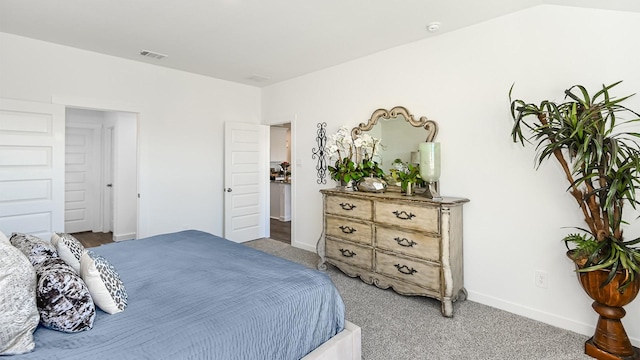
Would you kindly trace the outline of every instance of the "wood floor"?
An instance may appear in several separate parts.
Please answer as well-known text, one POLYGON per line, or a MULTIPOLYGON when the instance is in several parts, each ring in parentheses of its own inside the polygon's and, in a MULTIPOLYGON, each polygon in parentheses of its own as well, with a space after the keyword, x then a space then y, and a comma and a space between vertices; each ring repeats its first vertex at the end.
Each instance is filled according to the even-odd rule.
MULTIPOLYGON (((82 243, 85 248, 96 247, 105 244, 114 242, 112 232, 105 233, 99 232, 81 232, 71 234, 82 243)), ((278 240, 290 244, 291 242, 291 221, 283 222, 276 219, 270 219, 271 239, 278 240)))
POLYGON ((78 233, 72 233, 73 236, 80 241, 85 248, 96 247, 104 244, 113 242, 113 233, 111 232, 106 233, 98 232, 82 232, 78 233))
POLYGON ((291 221, 285 222, 280 221, 276 219, 270 219, 270 239, 281 241, 290 244, 291 242, 291 221))

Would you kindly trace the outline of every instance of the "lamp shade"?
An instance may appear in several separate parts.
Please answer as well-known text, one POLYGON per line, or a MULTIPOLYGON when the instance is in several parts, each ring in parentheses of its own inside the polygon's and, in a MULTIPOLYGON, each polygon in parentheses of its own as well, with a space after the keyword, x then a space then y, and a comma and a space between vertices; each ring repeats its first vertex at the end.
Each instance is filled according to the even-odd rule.
POLYGON ((420 174, 423 180, 429 182, 433 182, 438 181, 441 173, 440 154, 440 142, 425 142, 419 144, 420 160, 420 174))

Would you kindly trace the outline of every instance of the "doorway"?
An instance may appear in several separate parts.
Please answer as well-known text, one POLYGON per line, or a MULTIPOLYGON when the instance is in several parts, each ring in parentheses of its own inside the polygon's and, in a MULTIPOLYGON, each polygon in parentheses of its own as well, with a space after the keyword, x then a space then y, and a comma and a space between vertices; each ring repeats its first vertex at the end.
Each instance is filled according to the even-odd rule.
POLYGON ((270 217, 270 238, 276 240, 291 244, 292 210, 292 185, 294 176, 293 171, 291 152, 291 123, 284 123, 270 126, 270 217))
POLYGON ((106 242, 135 239, 137 235, 137 114, 133 113, 72 108, 66 108, 65 142, 65 201, 64 222, 65 232, 74 234, 81 242, 90 239, 95 247, 106 242))

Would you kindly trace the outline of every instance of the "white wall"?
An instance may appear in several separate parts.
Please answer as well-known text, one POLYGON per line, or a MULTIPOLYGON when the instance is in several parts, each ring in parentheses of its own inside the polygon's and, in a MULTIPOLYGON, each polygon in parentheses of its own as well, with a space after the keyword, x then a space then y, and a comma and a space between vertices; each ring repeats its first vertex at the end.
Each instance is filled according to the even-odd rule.
MULTIPOLYGON (((624 79, 616 93, 619 97, 640 89, 639 50, 636 45, 640 30, 640 14, 553 6, 541 6, 383 52, 318 72, 264 88, 262 101, 263 119, 270 124, 291 116, 297 118, 294 142, 298 144, 295 155, 304 165, 295 167, 297 191, 294 200, 296 237, 300 247, 314 248, 322 226, 321 188, 336 186, 331 180, 324 186, 316 184, 315 161, 311 159, 318 123, 327 121, 329 135, 343 125, 353 127, 368 119, 375 109, 404 105, 416 116, 425 116, 439 123, 438 139, 442 144, 442 166, 441 191, 444 195, 466 197, 472 201, 464 207, 465 282, 470 299, 586 334, 592 334, 596 319, 590 300, 579 286, 561 240, 575 226, 583 226, 581 217, 571 196, 565 193, 566 183, 559 166, 550 163, 534 170, 534 149, 511 143, 508 90, 515 81, 515 96, 535 103, 546 98, 562 100, 564 89, 579 83, 592 88, 624 79), (537 269, 549 273, 549 288, 545 289, 534 286, 534 274, 537 269)), ((640 345, 640 300, 627 307, 626 328, 635 345, 640 345)), ((640 111, 640 97, 636 97, 627 105, 640 111)), ((628 239, 638 236, 637 228, 626 233, 628 239)))
POLYGON ((260 89, 133 61, 103 55, 4 33, 0 33, 0 97, 50 103, 53 98, 66 102, 96 104, 103 110, 131 111, 139 113, 139 149, 140 237, 189 228, 196 228, 219 235, 223 233, 223 125, 224 121, 260 122, 260 89))

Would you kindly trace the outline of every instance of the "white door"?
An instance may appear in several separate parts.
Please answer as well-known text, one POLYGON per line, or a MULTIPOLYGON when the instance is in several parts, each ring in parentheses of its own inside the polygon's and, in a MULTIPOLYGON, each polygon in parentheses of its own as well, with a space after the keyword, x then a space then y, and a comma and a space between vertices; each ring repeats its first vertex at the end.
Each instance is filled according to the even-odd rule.
POLYGON ((70 233, 89 231, 97 231, 99 226, 100 206, 100 167, 101 163, 100 148, 100 124, 81 124, 75 125, 67 124, 65 138, 65 232, 70 233))
POLYGON ((29 233, 48 240, 53 232, 64 232, 64 184, 65 110, 63 106, 59 105, 4 99, 0 99, 0 231, 6 234, 17 232, 29 233))
POLYGON ((225 125, 225 159, 224 190, 225 194, 224 203, 224 237, 235 242, 243 242, 265 237, 266 229, 265 219, 268 211, 268 202, 266 198, 268 173, 268 131, 266 125, 228 122, 225 125))
MULTIPOLYGON (((113 232, 114 228, 113 219, 114 208, 113 183, 114 162, 113 158, 114 140, 113 134, 114 132, 114 127, 105 127, 103 135, 103 181, 101 182, 102 188, 103 209, 102 214, 102 232, 113 232)), ((136 218, 137 216, 137 209, 136 211, 136 218)))

